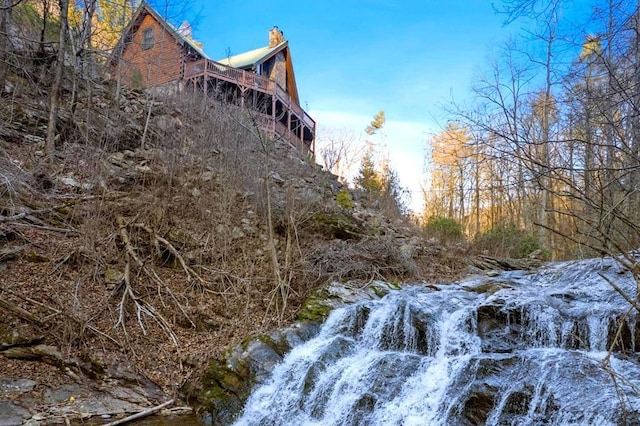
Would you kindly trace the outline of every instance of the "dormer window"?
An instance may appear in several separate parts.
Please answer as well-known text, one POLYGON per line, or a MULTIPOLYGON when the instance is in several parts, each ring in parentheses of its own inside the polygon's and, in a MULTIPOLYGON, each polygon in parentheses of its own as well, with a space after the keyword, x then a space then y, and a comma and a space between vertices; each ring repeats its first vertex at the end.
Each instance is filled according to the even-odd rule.
POLYGON ((143 30, 142 50, 146 50, 151 49, 154 45, 154 32, 152 26, 151 28, 147 28, 143 30))

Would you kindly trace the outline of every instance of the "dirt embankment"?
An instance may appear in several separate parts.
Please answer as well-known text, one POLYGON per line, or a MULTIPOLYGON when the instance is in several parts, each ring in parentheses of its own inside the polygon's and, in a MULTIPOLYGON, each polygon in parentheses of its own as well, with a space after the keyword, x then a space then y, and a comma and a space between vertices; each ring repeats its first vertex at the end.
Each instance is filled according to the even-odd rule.
POLYGON ((34 421, 102 414, 113 415, 134 411, 174 398, 186 401, 197 388, 202 368, 209 360, 247 336, 290 322, 309 293, 333 280, 387 280, 447 279, 463 268, 457 254, 427 245, 407 219, 388 217, 367 200, 354 193, 355 207, 340 205, 335 196, 344 189, 334 176, 281 142, 268 140, 255 129, 252 118, 226 106, 208 103, 196 97, 166 99, 128 91, 115 100, 106 86, 79 93, 77 103, 62 109, 55 156, 49 163, 44 150, 46 92, 15 76, 9 95, 0 99, 0 302, 4 314, 0 319, 0 405, 34 421))

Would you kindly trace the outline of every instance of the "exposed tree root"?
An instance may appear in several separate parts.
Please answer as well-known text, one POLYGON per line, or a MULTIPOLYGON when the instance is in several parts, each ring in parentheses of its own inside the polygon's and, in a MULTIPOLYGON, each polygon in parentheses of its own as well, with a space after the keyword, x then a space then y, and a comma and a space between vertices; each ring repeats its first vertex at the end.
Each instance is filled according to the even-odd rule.
POLYGON ((150 415, 155 413, 168 406, 174 403, 173 399, 165 402, 161 404, 142 411, 133 415, 124 418, 107 424, 104 426, 114 426, 122 424, 136 420, 150 415))
MULTIPOLYGON (((119 235, 125 247, 127 258, 123 280, 121 287, 122 294, 118 307, 118 319, 115 326, 121 325, 126 333, 125 322, 125 314, 127 302, 131 301, 135 308, 137 321, 142 331, 146 334, 143 318, 144 314, 153 319, 171 339, 177 348, 179 346, 178 339, 172 328, 171 324, 160 314, 156 308, 137 295, 132 285, 131 268, 132 261, 138 270, 136 275, 143 274, 159 287, 168 293, 189 323, 195 328, 194 323, 168 287, 152 267, 148 267, 136 252, 132 244, 127 230, 128 226, 122 216, 118 215, 116 221, 119 228, 119 235)), ((190 272, 201 279, 192 269, 188 267, 175 248, 166 240, 156 235, 147 227, 142 224, 134 224, 133 226, 143 229, 151 234, 153 244, 157 247, 158 242, 165 244, 174 256, 178 255, 189 278, 191 277, 190 272)))
POLYGON ((159 246, 160 242, 179 262, 186 275, 189 282, 191 283, 192 279, 195 278, 200 286, 204 286, 206 283, 204 279, 200 277, 198 273, 188 266, 183 258, 175 247, 167 240, 157 234, 147 226, 142 223, 137 223, 132 225, 143 230, 148 233, 156 250, 160 252, 159 246))

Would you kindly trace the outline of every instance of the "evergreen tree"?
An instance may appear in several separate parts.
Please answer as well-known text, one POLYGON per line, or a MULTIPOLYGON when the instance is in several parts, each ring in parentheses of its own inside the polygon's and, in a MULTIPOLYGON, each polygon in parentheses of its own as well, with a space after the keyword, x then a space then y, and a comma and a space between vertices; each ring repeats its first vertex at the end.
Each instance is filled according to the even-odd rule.
POLYGON ((378 195, 382 193, 384 189, 384 183, 383 178, 380 173, 376 169, 376 165, 374 159, 373 150, 371 147, 365 154, 362 159, 358 174, 355 178, 354 182, 357 188, 362 190, 369 194, 374 194, 378 195))

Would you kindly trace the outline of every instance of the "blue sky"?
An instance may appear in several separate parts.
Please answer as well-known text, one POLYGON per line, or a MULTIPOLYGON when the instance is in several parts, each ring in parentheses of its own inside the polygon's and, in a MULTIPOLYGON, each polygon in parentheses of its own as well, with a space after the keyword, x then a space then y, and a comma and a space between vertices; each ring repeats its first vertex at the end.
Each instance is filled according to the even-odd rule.
POLYGON ((175 23, 185 18, 192 22, 195 38, 202 43, 208 55, 216 59, 266 45, 268 30, 277 24, 290 44, 301 102, 318 123, 320 134, 328 129, 351 129, 356 132, 362 131, 377 111, 384 110, 387 118, 384 147, 404 186, 409 188, 413 195, 412 207, 419 211, 421 204, 420 186, 426 142, 445 118, 438 107, 453 96, 463 98, 467 92, 473 76, 484 63, 492 47, 505 40, 510 30, 502 26, 503 16, 495 13, 490 0, 425 0, 419 1, 377 0, 309 1, 245 0, 241 2, 196 0, 186 4, 183 17, 168 18, 175 23))

